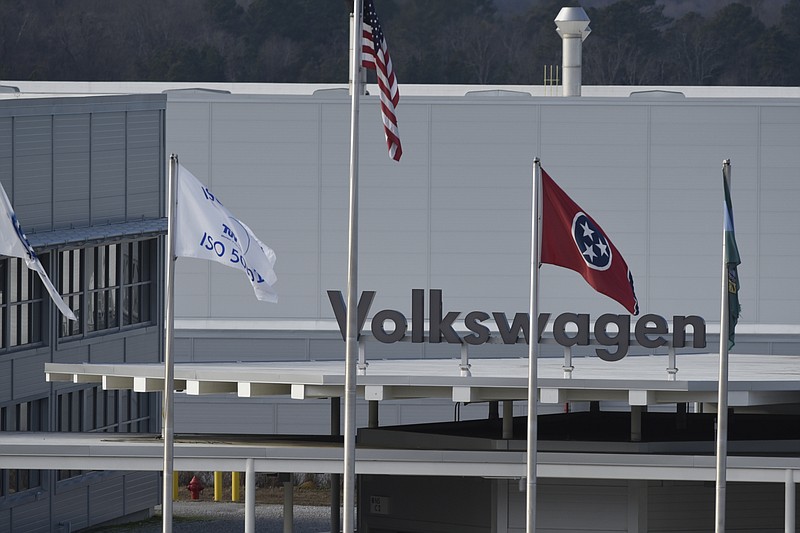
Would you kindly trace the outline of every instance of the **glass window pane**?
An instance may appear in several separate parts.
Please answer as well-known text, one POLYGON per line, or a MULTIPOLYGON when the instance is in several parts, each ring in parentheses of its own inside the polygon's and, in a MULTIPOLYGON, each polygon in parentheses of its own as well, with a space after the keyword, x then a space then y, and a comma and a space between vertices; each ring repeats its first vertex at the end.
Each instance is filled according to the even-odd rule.
POLYGON ((118 257, 120 253, 120 245, 110 245, 108 251, 107 258, 108 262, 107 267, 107 278, 108 282, 106 286, 113 287, 118 285, 118 257))

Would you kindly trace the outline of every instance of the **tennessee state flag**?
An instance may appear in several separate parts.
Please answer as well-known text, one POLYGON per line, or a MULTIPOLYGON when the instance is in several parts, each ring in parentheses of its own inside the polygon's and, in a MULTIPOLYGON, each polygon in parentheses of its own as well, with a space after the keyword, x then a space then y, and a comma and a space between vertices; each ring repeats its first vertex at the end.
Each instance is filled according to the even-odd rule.
POLYGON ((542 263, 552 264, 576 271, 597 291, 615 300, 625 307, 632 315, 639 315, 638 301, 635 294, 633 278, 624 259, 599 225, 558 186, 542 168, 541 175, 542 202, 541 243, 540 259, 542 263))

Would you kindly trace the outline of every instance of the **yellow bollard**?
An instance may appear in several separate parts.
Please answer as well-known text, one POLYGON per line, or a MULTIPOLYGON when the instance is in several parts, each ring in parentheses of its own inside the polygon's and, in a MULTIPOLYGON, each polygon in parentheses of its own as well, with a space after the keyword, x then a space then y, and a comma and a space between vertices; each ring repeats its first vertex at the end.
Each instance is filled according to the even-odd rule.
POLYGON ((172 497, 174 501, 178 500, 179 498, 179 472, 173 472, 173 488, 172 486, 173 495, 172 497))
POLYGON ((214 501, 217 502, 222 501, 222 495, 223 491, 222 484, 222 472, 214 471, 214 501))
POLYGON ((231 502, 238 502, 240 498, 240 472, 231 472, 231 502))

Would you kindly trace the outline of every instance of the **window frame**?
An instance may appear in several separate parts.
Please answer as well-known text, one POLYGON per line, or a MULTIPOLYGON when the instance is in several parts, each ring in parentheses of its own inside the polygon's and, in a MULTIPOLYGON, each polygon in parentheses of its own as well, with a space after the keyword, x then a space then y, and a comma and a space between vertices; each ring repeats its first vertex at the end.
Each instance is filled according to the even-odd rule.
POLYGON ((157 315, 155 307, 158 278, 156 264, 158 249, 158 238, 149 238, 103 243, 90 247, 61 250, 58 257, 59 267, 58 287, 65 300, 79 319, 73 322, 61 315, 57 333, 58 342, 69 342, 122 331, 137 329, 154 325, 157 315), (139 263, 138 271, 131 263, 130 257, 135 257, 139 263))
MULTIPOLYGON (((0 326, 2 330, 0 337, 0 354, 4 354, 45 345, 47 335, 45 334, 46 322, 45 318, 46 308, 44 303, 47 298, 45 289, 37 273, 26 266, 23 259, 14 257, 0 256, 0 317, 0 326)), ((39 256, 43 265, 48 265, 50 256, 46 253, 39 256)))

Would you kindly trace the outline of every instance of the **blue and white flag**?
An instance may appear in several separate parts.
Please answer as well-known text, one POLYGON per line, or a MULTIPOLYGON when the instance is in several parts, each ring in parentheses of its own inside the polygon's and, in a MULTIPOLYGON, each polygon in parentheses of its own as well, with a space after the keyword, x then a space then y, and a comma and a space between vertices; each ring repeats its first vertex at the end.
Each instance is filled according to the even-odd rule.
POLYGON ((3 187, 0 184, 0 254, 7 256, 24 259, 26 267, 37 272, 43 284, 61 313, 71 320, 78 320, 73 312, 65 302, 52 283, 24 233, 3 187))
POLYGON ((278 298, 273 286, 278 279, 273 269, 276 259, 275 252, 260 241, 248 226, 232 215, 216 196, 183 166, 178 165, 177 176, 177 202, 175 228, 175 256, 180 257, 190 257, 214 261, 227 266, 240 269, 246 274, 252 285, 257 299, 262 301, 277 302, 278 298))

